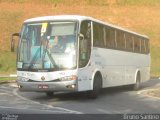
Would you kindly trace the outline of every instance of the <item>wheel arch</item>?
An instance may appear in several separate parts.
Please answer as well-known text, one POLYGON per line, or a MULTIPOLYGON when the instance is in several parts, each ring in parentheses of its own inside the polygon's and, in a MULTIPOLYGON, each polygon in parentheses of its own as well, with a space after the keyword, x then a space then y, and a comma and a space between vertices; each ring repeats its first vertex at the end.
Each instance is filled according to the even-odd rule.
POLYGON ((141 83, 141 74, 140 69, 137 69, 135 74, 134 81, 136 84, 137 76, 140 77, 139 79, 141 83))
POLYGON ((101 83, 103 88, 103 79, 102 72, 98 69, 94 70, 94 71, 92 75, 92 78, 91 87, 93 90, 93 85, 95 76, 97 76, 98 75, 101 79, 101 83))

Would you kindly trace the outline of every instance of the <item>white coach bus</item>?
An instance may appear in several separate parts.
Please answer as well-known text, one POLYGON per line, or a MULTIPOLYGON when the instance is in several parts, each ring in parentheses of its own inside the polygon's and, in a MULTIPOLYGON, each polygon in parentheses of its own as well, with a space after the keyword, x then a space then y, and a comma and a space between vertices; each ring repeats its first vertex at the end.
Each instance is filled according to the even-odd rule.
MULTIPOLYGON (((147 36, 136 33, 95 19, 90 17, 73 15, 63 15, 61 16, 50 16, 34 18, 26 20, 23 25, 20 33, 16 33, 12 35, 12 38, 17 35, 20 38, 17 51, 17 83, 21 91, 30 91, 45 92, 49 96, 53 95, 54 92, 61 91, 67 91, 74 92, 87 91, 88 95, 92 98, 96 98, 102 87, 103 88, 117 86, 128 85, 132 85, 133 88, 137 90, 140 85, 140 83, 150 79, 150 60, 149 39, 147 36)), ((11 50, 14 51, 14 39, 12 39, 11 46, 11 50)))

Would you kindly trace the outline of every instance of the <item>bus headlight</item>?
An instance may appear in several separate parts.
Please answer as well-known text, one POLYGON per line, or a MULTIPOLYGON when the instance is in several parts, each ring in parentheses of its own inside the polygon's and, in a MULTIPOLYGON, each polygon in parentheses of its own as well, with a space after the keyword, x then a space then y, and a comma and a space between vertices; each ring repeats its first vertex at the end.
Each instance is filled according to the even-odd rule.
POLYGON ((18 76, 17 79, 17 81, 27 82, 29 79, 29 78, 22 77, 18 76))
POLYGON ((61 81, 74 80, 78 79, 77 78, 77 76, 73 75, 72 76, 68 76, 60 78, 61 81))

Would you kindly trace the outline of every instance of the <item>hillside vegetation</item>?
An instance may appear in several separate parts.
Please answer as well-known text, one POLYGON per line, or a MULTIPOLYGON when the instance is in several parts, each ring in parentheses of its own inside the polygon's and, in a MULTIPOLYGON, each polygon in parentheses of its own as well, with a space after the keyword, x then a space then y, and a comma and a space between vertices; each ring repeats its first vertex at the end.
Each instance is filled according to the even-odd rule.
POLYGON ((139 33, 144 34, 150 37, 150 43, 152 60, 151 65, 151 76, 160 76, 160 6, 160 0, 33 0, 0 0, 0 47, 0 74, 9 73, 15 73, 16 65, 15 61, 16 59, 16 53, 10 53, 10 42, 11 34, 15 32, 19 32, 22 24, 24 20, 30 18, 40 16, 52 15, 71 14, 75 14, 89 16, 99 19, 105 22, 107 22, 135 31, 139 33))

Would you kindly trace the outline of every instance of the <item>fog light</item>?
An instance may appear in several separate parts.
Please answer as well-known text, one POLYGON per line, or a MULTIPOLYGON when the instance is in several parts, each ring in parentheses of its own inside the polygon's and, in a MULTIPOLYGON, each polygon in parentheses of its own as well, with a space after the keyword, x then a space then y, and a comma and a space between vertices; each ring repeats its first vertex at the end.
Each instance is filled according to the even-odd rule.
POLYGON ((75 88, 75 85, 71 85, 71 88, 75 88))
POLYGON ((74 84, 72 85, 65 86, 68 88, 73 89, 74 89, 76 85, 74 84))

